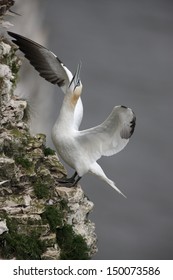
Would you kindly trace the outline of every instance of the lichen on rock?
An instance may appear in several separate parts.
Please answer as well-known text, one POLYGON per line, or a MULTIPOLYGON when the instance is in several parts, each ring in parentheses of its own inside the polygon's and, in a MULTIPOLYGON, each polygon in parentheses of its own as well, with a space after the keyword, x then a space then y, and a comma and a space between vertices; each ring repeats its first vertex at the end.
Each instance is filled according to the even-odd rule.
POLYGON ((55 152, 46 146, 46 138, 44 134, 39 134, 32 136, 29 129, 27 114, 27 102, 14 95, 13 92, 17 81, 18 73, 21 64, 20 59, 15 55, 15 47, 2 38, 0 40, 0 258, 7 259, 80 259, 89 259, 97 251, 96 242, 96 237, 94 224, 88 219, 88 215, 93 207, 93 203, 87 199, 80 185, 72 188, 66 188, 58 183, 56 179, 66 175, 66 171, 57 156, 55 152))

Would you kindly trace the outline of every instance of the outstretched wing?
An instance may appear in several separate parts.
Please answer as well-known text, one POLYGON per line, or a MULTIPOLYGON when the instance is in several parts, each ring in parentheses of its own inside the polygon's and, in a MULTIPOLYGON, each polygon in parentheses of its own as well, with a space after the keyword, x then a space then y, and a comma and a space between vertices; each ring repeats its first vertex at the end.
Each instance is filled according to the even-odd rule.
POLYGON ((79 144, 84 150, 84 154, 87 152, 91 162, 95 162, 102 156, 110 156, 119 152, 126 146, 132 134, 133 134, 136 122, 136 117, 131 109, 124 106, 116 106, 111 113, 107 119, 100 125, 93 128, 81 131, 77 135, 77 139, 79 144))
MULTIPOLYGON (((24 54, 26 58, 30 61, 31 65, 39 72, 40 76, 44 78, 48 81, 59 86, 66 95, 67 89, 68 88, 73 78, 73 76, 71 72, 61 61, 54 53, 50 51, 46 48, 39 44, 25 37, 18 34, 12 32, 8 32, 8 34, 12 37, 16 39, 12 41, 19 47, 19 48, 24 54)), ((81 99, 79 98, 76 108, 75 107, 74 124, 75 128, 78 130, 79 127, 82 120, 83 114, 83 107, 81 99)))
POLYGON ((15 39, 16 40, 12 40, 19 48, 24 54, 26 58, 30 61, 31 65, 38 71, 41 77, 45 78, 45 79, 53 84, 57 84, 62 89, 65 94, 66 90, 69 85, 71 80, 72 80, 72 74, 67 68, 55 54, 39 44, 25 37, 18 34, 12 32, 8 32, 9 35, 15 39))

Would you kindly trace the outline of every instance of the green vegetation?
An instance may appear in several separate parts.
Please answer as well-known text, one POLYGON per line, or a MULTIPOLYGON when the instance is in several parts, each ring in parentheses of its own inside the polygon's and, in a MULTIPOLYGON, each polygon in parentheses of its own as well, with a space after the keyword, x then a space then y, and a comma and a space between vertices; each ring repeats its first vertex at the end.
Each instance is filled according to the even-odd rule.
POLYGON ((62 226, 63 224, 63 220, 64 216, 62 212, 57 206, 51 205, 47 205, 45 209, 45 211, 42 215, 43 222, 45 219, 49 224, 50 228, 52 232, 56 232, 57 225, 58 226, 62 226))
POLYGON ((55 151, 48 147, 45 147, 44 150, 44 154, 45 156, 54 155, 56 154, 55 151))
POLYGON ((41 255, 45 252, 46 248, 45 242, 39 239, 40 236, 36 230, 31 232, 30 235, 23 234, 19 234, 17 231, 17 227, 15 222, 11 219, 7 219, 7 226, 9 230, 9 232, 3 233, 0 237, 0 251, 3 258, 7 259, 11 259, 14 257, 17 259, 41 259, 41 255))
POLYGON ((18 79, 18 72, 20 68, 20 59, 16 57, 15 50, 13 47, 12 50, 9 54, 4 55, 1 63, 7 64, 10 68, 12 72, 14 77, 11 81, 12 82, 14 87, 15 87, 18 79))
POLYGON ((19 138, 23 136, 23 133, 16 127, 12 129, 11 128, 10 132, 12 135, 18 138, 19 138))
POLYGON ((64 213, 69 211, 70 210, 67 202, 65 199, 63 199, 59 201, 61 211, 64 211, 64 213))
POLYGON ((16 163, 16 164, 20 164, 23 168, 27 169, 31 169, 33 167, 33 163, 29 160, 23 155, 16 155, 14 159, 16 163))
POLYGON ((47 198, 49 197, 49 189, 47 184, 45 183, 40 179, 38 179, 34 184, 34 192, 38 199, 47 198))
POLYGON ((63 228, 59 229, 57 229, 57 242, 61 249, 61 254, 60 256, 62 260, 83 260, 90 259, 89 254, 89 249, 84 238, 80 235, 75 234, 71 225, 66 224, 63 228))
POLYGON ((82 260, 89 259, 89 249, 85 240, 81 235, 77 235, 73 230, 73 229, 72 225, 64 224, 64 214, 61 210, 64 209, 61 204, 62 209, 58 207, 54 205, 50 205, 46 206, 46 208, 45 212, 41 215, 42 217, 43 222, 45 221, 49 223, 50 228, 52 232, 56 232, 57 240, 57 242, 61 249, 61 253, 60 258, 64 260, 82 260))

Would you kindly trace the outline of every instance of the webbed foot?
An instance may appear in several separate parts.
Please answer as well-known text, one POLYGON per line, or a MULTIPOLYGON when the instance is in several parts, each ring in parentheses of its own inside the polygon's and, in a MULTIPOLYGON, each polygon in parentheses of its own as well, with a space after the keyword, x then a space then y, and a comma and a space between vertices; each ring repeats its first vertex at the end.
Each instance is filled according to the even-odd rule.
POLYGON ((77 172, 75 172, 72 177, 68 178, 65 177, 63 178, 58 179, 57 181, 62 184, 67 184, 71 185, 75 184, 75 177, 78 175, 77 172))
POLYGON ((82 177, 78 176, 77 172, 75 172, 75 173, 72 177, 68 178, 64 178, 58 179, 58 182, 62 184, 65 184, 65 187, 70 188, 76 186, 79 181, 82 177), (75 181, 75 177, 77 176, 77 178, 75 181))

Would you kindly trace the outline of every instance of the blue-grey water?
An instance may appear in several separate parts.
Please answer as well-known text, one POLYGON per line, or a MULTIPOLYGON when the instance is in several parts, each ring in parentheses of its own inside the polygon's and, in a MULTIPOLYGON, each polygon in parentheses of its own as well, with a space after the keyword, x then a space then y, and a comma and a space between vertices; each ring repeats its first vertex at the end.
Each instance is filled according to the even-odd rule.
MULTIPOLYGON (((82 98, 84 105, 84 118, 80 129, 88 128, 102 122, 109 114, 114 106, 121 104, 132 108, 137 118, 137 124, 135 132, 126 148, 118 154, 111 157, 104 157, 99 162, 109 178, 115 181, 116 185, 127 195, 127 199, 123 198, 110 187, 92 175, 86 174, 81 182, 82 187, 89 198, 93 201, 95 206, 90 219, 95 222, 98 239, 98 252, 94 258, 99 259, 173 259, 173 146, 173 31, 173 2, 169 0, 125 0, 121 1, 113 0, 85 0, 37 1, 40 6, 38 13, 43 20, 43 29, 48 39, 46 46, 56 53, 74 73, 77 63, 82 59, 82 80, 84 88, 82 98)), ((33 85, 37 80, 42 86, 42 92, 35 103, 36 110, 40 111, 37 115, 37 121, 43 130, 39 132, 46 132, 48 139, 48 144, 52 145, 50 138, 51 127, 56 119, 62 103, 63 95, 58 88, 51 85, 37 76, 32 67, 28 67, 34 74, 33 85)), ((29 37, 34 39, 35 30, 30 30, 29 37)), ((23 15, 27 18, 29 24, 29 15, 23 15)))

